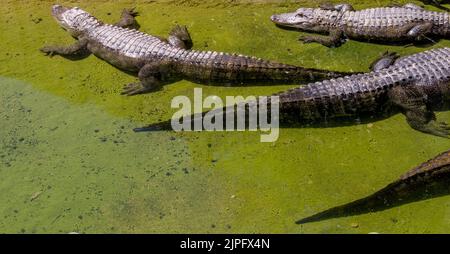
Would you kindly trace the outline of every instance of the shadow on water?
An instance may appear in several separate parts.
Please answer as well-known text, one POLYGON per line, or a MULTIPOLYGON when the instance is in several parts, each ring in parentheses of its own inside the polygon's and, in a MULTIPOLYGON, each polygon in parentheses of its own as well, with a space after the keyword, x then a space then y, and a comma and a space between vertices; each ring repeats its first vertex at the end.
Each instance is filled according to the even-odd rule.
MULTIPOLYGON (((331 128, 351 126, 362 124, 367 124, 376 122, 381 121, 393 115, 362 115, 358 117, 349 117, 330 119, 326 121, 308 122, 295 116, 285 114, 281 114, 279 122, 279 128, 284 129, 307 128, 331 128)), ((172 127, 171 123, 172 119, 170 119, 165 121, 148 125, 148 126, 134 129, 135 132, 160 131, 171 131, 172 127)), ((245 125, 247 129, 249 125, 248 118, 245 118, 245 125)), ((190 119, 198 119, 200 115, 195 115, 190 119)), ((224 114, 223 124, 227 121, 224 114)), ((202 118, 203 118, 207 112, 202 112, 202 118)), ((234 122, 236 127, 236 123, 239 121, 235 118, 234 122)), ((185 120, 191 122, 193 128, 194 121, 185 120)), ((225 129, 225 123, 223 128, 225 129)))
POLYGON ((296 224, 301 224, 334 218, 350 216, 373 212, 383 211, 387 209, 422 200, 443 196, 450 194, 450 150, 447 151, 412 169, 405 173, 397 180, 371 195, 344 205, 338 206, 299 220, 296 224))
POLYGON ((92 54, 79 54, 75 55, 62 55, 60 56, 68 60, 75 61, 79 61, 87 58, 92 54))
POLYGON ((346 217, 382 211, 407 204, 448 195, 450 194, 450 175, 446 175, 445 177, 442 177, 433 182, 429 182, 424 184, 415 184, 411 185, 406 189, 401 192, 394 192, 393 187, 399 183, 397 182, 389 185, 383 189, 369 196, 349 203, 326 210, 297 221, 296 224, 302 224, 321 221, 335 218, 346 217))
POLYGON ((368 124, 378 122, 386 119, 400 112, 394 112, 391 114, 375 114, 377 115, 369 114, 362 114, 356 117, 343 117, 327 119, 319 121, 306 121, 295 116, 289 115, 281 115, 280 124, 280 128, 288 129, 299 128, 330 128, 343 127, 368 124))
MULTIPOLYGON (((289 79, 289 78, 277 80, 272 78, 269 73, 261 73, 259 78, 254 80, 236 81, 237 82, 229 81, 207 81, 199 79, 182 78, 177 75, 171 76, 169 72, 162 82, 162 86, 159 87, 152 91, 153 92, 161 90, 163 86, 185 80, 200 85, 204 85, 222 87, 258 87, 280 85, 305 85, 319 80, 314 77, 312 77, 307 73, 316 71, 321 73, 325 77, 328 72, 341 76, 356 74, 361 72, 344 72, 332 70, 323 70, 298 66, 299 72, 304 72, 304 75, 300 74, 295 78, 289 79)), ((133 77, 138 78, 138 70, 134 71, 123 69, 112 64, 97 57, 99 61, 103 61, 116 70, 133 77)), ((59 56, 71 61, 79 61, 85 59, 94 54, 88 53, 84 54, 72 55, 61 55, 59 56)), ((161 78, 161 76, 157 76, 155 77, 161 78)))
MULTIPOLYGON (((382 114, 362 114, 355 116, 332 118, 327 120, 315 121, 317 122, 306 121, 293 114, 285 113, 280 113, 279 128, 283 129, 306 128, 332 128, 368 124, 378 122, 386 119, 401 112, 398 110, 392 109, 392 110, 382 114)), ((172 127, 171 123, 172 119, 170 119, 165 121, 156 123, 143 127, 134 129, 135 132, 172 131, 172 127)), ((446 104, 443 108, 435 111, 448 111, 450 109, 446 104)), ((199 119, 200 114, 190 115, 191 119, 199 119)), ((225 124, 227 120, 225 114, 223 114, 223 121, 224 125, 223 128, 226 129, 225 124)), ((246 116, 245 123, 246 128, 250 125, 246 116)), ((194 121, 185 120, 191 122, 192 129, 194 129, 194 121)), ((202 119, 208 111, 201 113, 202 119)), ((235 123, 239 122, 235 117, 234 122, 235 123)), ((405 119, 404 124, 408 124, 405 119)), ((266 119, 270 119, 269 115, 266 119)), ((181 122, 182 118, 178 120, 181 122)))

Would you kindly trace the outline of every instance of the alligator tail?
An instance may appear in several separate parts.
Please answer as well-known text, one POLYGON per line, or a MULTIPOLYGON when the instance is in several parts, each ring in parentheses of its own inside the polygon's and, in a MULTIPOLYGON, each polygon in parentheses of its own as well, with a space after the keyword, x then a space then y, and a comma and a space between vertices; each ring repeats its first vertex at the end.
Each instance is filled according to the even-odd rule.
POLYGON ((231 128, 236 129, 260 128, 260 123, 256 120, 251 122, 250 117, 260 113, 261 105, 266 102, 267 119, 271 119, 271 110, 270 97, 262 97, 263 99, 249 101, 208 111, 201 113, 193 114, 176 119, 172 119, 142 127, 133 129, 136 132, 149 132, 175 130, 173 129, 172 122, 183 124, 183 131, 186 131, 186 127, 189 131, 210 130, 203 125, 203 121, 206 117, 210 121, 215 123, 219 119, 221 119, 222 126, 215 126, 223 130, 231 128), (226 121, 233 120, 232 125, 226 121))

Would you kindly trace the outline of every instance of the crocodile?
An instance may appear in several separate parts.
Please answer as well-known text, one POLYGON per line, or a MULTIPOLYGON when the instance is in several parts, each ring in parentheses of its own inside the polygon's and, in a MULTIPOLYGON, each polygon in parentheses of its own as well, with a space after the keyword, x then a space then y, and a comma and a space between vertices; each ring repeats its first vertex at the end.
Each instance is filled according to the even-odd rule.
POLYGON ((91 53, 120 69, 133 73, 138 73, 139 82, 126 85, 122 94, 129 95, 136 95, 155 91, 161 89, 162 85, 184 79, 194 82, 243 85, 249 83, 263 84, 268 83, 285 83, 308 82, 312 80, 319 80, 346 75, 348 72, 336 72, 295 66, 248 56, 218 52, 192 50, 192 40, 186 26, 176 25, 170 33, 168 39, 152 36, 136 30, 138 24, 135 18, 138 14, 133 10, 124 10, 120 21, 113 25, 105 24, 87 12, 77 7, 70 8, 55 4, 52 8, 52 14, 59 24, 78 41, 70 46, 44 46, 41 51, 51 56, 60 55, 68 57, 79 56, 85 56, 91 53))
POLYGON ((424 199, 439 195, 448 194, 449 190, 447 185, 450 181, 450 150, 443 153, 403 174, 400 178, 374 193, 364 198, 320 212, 316 214, 297 221, 296 224, 302 224, 320 221, 328 219, 355 215, 384 210, 399 205, 416 201, 418 199, 424 199), (425 192, 429 192, 433 190, 428 196, 421 197, 425 192))
MULTIPOLYGON (((445 122, 437 121, 435 111, 448 109, 450 105, 450 48, 436 48, 421 53, 400 57, 394 53, 388 53, 383 55, 372 64, 372 72, 356 74, 312 83, 275 94, 279 102, 279 117, 280 125, 291 125, 293 121, 301 123, 325 123, 331 120, 345 119, 349 117, 357 119, 364 115, 377 116, 386 116, 398 112, 402 112, 410 126, 419 131, 441 137, 450 138, 450 126, 445 122)), ((244 102, 216 109, 209 112, 199 113, 179 118, 178 121, 188 124, 197 122, 206 114, 225 119, 227 115, 237 112, 236 107, 245 107, 247 116, 251 109, 257 109, 263 106, 269 109, 271 105, 271 97, 264 96, 259 99, 244 102)), ((136 128, 135 131, 147 131, 170 130, 173 119, 140 128, 136 128)))
POLYGON ((380 42, 387 43, 422 42, 426 39, 432 42, 436 42, 432 38, 450 38, 450 15, 446 12, 441 12, 429 11, 415 4, 410 3, 399 7, 386 7, 372 8, 356 11, 350 4, 338 4, 336 5, 324 4, 317 8, 301 8, 294 12, 275 15, 271 15, 271 20, 279 26, 299 29, 303 31, 329 34, 327 35, 314 35, 302 36, 299 40, 305 43, 311 43, 316 42, 328 47, 339 47, 348 39, 380 42))

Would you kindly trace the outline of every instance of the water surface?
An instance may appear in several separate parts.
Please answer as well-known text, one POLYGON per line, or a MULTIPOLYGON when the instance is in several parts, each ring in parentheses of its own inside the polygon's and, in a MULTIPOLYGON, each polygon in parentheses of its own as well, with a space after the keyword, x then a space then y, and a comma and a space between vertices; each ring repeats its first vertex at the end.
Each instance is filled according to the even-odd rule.
MULTIPOLYGON (((120 96, 122 85, 136 80, 93 56, 80 61, 69 61, 60 57, 46 58, 37 50, 44 44, 69 44, 74 40, 54 22, 50 15, 51 1, 6 1, 0 8, 0 17, 2 45, 0 49, 0 118, 2 122, 0 130, 0 231, 17 233, 72 232, 98 233, 111 232, 157 232, 318 233, 441 233, 450 231, 450 195, 408 204, 380 212, 313 223, 300 226, 293 223, 298 219, 327 208, 363 197, 386 185, 407 170, 448 149, 449 140, 420 133, 411 129, 401 114, 370 123, 332 128, 300 128, 282 129, 277 143, 259 143, 260 133, 249 132, 229 133, 132 133, 132 128, 172 117, 170 101, 176 95, 193 96, 193 87, 202 87, 204 95, 266 95, 294 87, 286 85, 255 87, 212 87, 183 81, 165 86, 162 91, 135 97, 120 96)), ((294 10, 301 5, 314 6, 312 2, 249 3, 208 1, 159 2, 141 1, 63 1, 59 4, 82 7, 106 22, 116 22, 122 8, 136 6, 142 15, 138 19, 144 32, 165 36, 174 24, 187 24, 192 35, 195 49, 236 52, 309 67, 348 71, 366 71, 368 64, 386 50, 396 51, 403 55, 421 52, 427 48, 379 45, 352 41, 335 50, 316 44, 304 45, 298 42, 299 32, 281 30, 273 25, 268 18, 273 13, 294 10)), ((357 9, 389 4, 389 1, 352 1, 357 9)), ((450 112, 440 112, 438 118, 450 121, 450 112)), ((443 40, 431 47, 450 46, 449 41, 443 40)))

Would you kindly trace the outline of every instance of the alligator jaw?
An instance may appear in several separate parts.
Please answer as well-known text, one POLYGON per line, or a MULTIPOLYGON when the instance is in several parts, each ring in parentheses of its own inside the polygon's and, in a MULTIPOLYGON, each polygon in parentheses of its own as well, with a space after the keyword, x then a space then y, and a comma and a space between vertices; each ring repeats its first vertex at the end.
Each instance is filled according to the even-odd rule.
POLYGON ((286 27, 295 27, 294 23, 289 20, 291 20, 295 17, 295 13, 286 13, 282 14, 277 14, 273 15, 270 17, 271 21, 275 23, 276 25, 286 27))

